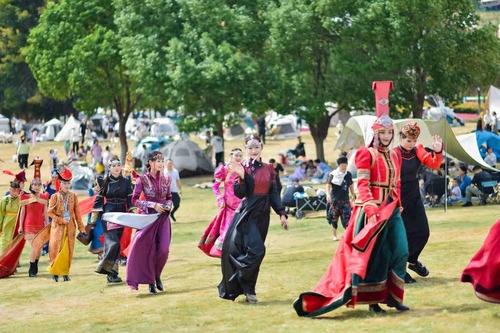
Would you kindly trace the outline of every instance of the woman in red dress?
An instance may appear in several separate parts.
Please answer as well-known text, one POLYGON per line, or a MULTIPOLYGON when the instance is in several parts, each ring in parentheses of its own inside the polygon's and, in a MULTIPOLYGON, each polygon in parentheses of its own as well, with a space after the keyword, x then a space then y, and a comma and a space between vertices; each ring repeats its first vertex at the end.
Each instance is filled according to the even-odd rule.
MULTIPOLYGON (((32 164, 35 166, 34 177, 30 186, 30 193, 21 194, 19 218, 19 226, 18 233, 23 233, 26 240, 31 243, 37 233, 43 229, 48 223, 47 205, 49 194, 47 193, 41 193, 42 187, 42 182, 40 176, 40 168, 43 161, 37 157, 32 164)), ((30 255, 30 260, 29 277, 36 277, 38 272, 38 263, 41 253, 41 249, 35 249, 32 245, 30 255)))

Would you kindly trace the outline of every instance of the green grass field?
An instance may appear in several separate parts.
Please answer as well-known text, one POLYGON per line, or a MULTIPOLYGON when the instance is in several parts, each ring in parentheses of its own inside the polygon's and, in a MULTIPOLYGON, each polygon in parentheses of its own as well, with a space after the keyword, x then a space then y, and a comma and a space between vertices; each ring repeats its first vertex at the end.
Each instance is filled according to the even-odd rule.
MULTIPOLYGON (((212 190, 193 188, 194 184, 209 178, 185 178, 181 207, 177 214, 178 222, 172 225, 173 237, 169 260, 162 275, 166 291, 154 296, 149 295, 147 286, 140 286, 140 291, 131 291, 125 283, 108 287, 105 276, 93 273, 98 260, 81 243, 76 245, 71 274, 72 281, 54 283, 47 271, 48 258, 42 256, 38 278, 27 277, 29 245, 25 248, 17 274, 0 281, 0 332, 44 332, 81 331, 156 332, 329 332, 498 332, 500 325, 500 308, 496 305, 483 302, 475 298, 471 285, 458 282, 462 270, 481 245, 490 227, 499 217, 498 205, 478 206, 463 208, 454 205, 445 214, 442 208, 434 208, 427 211, 431 227, 431 238, 421 257, 431 272, 428 278, 418 278, 418 283, 406 286, 405 302, 412 310, 404 313, 391 309, 384 315, 369 314, 367 305, 360 305, 353 309, 342 308, 316 319, 298 318, 292 307, 292 303, 300 293, 312 289, 329 265, 338 243, 331 240, 331 230, 324 217, 324 212, 310 213, 303 219, 290 218, 289 232, 280 229, 278 216, 273 215, 267 243, 267 255, 262 265, 257 287, 258 305, 248 305, 242 298, 232 302, 218 299, 217 286, 221 278, 219 261, 204 255, 197 247, 198 239, 217 211, 212 190)), ((266 147, 264 158, 275 157, 277 152, 294 144, 294 139, 284 142, 270 142, 266 147)), ((332 162, 336 157, 332 151, 335 138, 328 137, 326 154, 332 162)), ((311 136, 305 135, 306 147, 313 153, 311 136)), ((13 167, 7 159, 12 154, 3 148, 5 164, 13 167)), ((37 148, 42 152, 49 147, 45 142, 37 148)), ((236 146, 238 142, 229 142, 228 147, 236 146)), ((122 267, 121 276, 126 277, 122 267)), ((2 176, 2 185, 7 184, 2 176)))

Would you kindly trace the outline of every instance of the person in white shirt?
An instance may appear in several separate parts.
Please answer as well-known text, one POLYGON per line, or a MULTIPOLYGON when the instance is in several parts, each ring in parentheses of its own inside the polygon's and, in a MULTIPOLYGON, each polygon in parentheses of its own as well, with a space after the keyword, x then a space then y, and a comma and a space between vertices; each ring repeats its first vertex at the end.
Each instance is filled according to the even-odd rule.
POLYGON ((492 147, 488 147, 487 150, 486 157, 485 155, 484 161, 490 166, 496 168, 497 158, 495 153, 494 152, 492 147))
POLYGON ((174 214, 180 206, 180 197, 182 194, 182 187, 178 170, 174 168, 173 161, 172 159, 167 159, 166 163, 166 167, 164 172, 165 176, 170 175, 171 179, 170 191, 172 195, 172 199, 173 205, 172 209, 170 213, 170 218, 173 222, 177 222, 175 217, 174 214))
POLYGON ((224 159, 224 152, 223 139, 219 136, 217 131, 214 131, 210 143, 214 150, 215 154, 215 160, 216 160, 215 164, 215 168, 219 167, 220 163, 224 164, 223 157, 224 159))
POLYGON ((153 137, 157 137, 158 135, 158 124, 154 122, 151 126, 150 131, 150 135, 153 137))
POLYGON ((489 110, 486 110, 484 117, 484 129, 487 131, 492 131, 492 117, 489 112, 489 110))
POLYGON ((453 179, 452 184, 450 199, 451 202, 453 203, 461 200, 462 198, 462 194, 457 179, 453 179))

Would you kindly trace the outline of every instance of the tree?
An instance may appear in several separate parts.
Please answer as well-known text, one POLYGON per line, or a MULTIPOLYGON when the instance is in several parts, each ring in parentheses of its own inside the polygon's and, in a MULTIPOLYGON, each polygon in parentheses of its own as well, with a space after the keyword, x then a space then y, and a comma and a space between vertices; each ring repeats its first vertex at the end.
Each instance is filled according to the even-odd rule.
POLYGON ((152 88, 144 91, 149 101, 160 101, 174 108, 179 108, 180 128, 184 130, 199 130, 205 127, 212 127, 222 135, 224 122, 229 125, 240 118, 240 112, 245 106, 253 111, 261 111, 263 85, 260 80, 262 75, 262 52, 267 33, 261 14, 262 2, 253 0, 237 1, 214 0, 150 1, 143 3, 128 0, 121 0, 128 13, 140 16, 139 21, 148 22, 148 26, 127 25, 123 34, 128 36, 129 44, 124 49, 128 65, 137 72, 142 86, 152 88), (169 33, 167 40, 161 40, 162 25, 166 23, 179 27, 179 35, 169 33))
POLYGON ((25 52, 26 58, 42 93, 57 100, 72 99, 75 107, 90 114, 100 107, 116 109, 119 119, 119 135, 121 147, 121 159, 124 160, 128 147, 125 131, 125 124, 132 111, 138 107, 141 95, 135 82, 122 60, 120 43, 121 38, 114 20, 115 8, 113 2, 102 0, 74 0, 49 3, 41 15, 39 24, 31 30, 28 41, 29 45, 25 52))
POLYGON ((333 59, 337 73, 347 80, 359 82, 358 88, 352 90, 355 95, 373 105, 373 95, 370 91, 372 80, 393 80, 395 87, 391 94, 391 104, 393 111, 396 105, 413 113, 414 117, 421 119, 425 94, 438 94, 445 98, 456 99, 470 86, 491 84, 499 77, 500 44, 496 34, 496 27, 490 25, 479 28, 475 5, 470 0, 426 0, 409 2, 402 0, 376 0, 368 1, 334 0, 329 8, 330 16, 336 18, 328 23, 327 30, 338 31, 341 42, 334 50, 333 59))
POLYGON ((269 96, 273 108, 283 114, 288 114, 294 111, 308 123, 315 143, 317 159, 325 160, 323 143, 327 135, 331 118, 336 112, 347 109, 349 104, 338 78, 334 74, 331 58, 333 49, 338 41, 338 34, 325 28, 327 19, 324 9, 329 1, 281 1, 277 4, 271 5, 266 16, 270 26, 270 37, 266 55, 271 63, 274 80, 269 96), (336 111, 328 107, 330 103, 337 103, 336 111))
POLYGON ((22 48, 26 46, 29 30, 37 24, 39 16, 39 12, 44 5, 44 0, 24 1, 17 1, 7 0, 0 2, 0 112, 6 116, 10 117, 15 114, 28 113, 36 113, 42 98, 38 91, 36 82, 21 52, 22 48))

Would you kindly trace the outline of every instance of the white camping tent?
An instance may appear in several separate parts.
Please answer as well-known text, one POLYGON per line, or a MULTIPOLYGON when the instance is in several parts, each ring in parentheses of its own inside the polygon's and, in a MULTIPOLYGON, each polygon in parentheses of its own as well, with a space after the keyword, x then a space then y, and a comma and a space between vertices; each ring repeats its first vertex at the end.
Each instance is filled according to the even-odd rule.
POLYGON ((80 122, 76 120, 73 116, 70 116, 69 118, 62 128, 59 132, 54 139, 54 141, 62 141, 71 140, 71 137, 74 131, 80 131, 80 122))
POLYGON ((40 139, 42 141, 49 141, 54 140, 55 137, 58 132, 62 129, 63 125, 63 123, 59 120, 55 118, 52 119, 44 123, 42 129, 40 139))
POLYGON ((279 116, 270 120, 267 125, 269 129, 269 136, 273 139, 278 139, 278 140, 282 139, 295 138, 300 135, 298 130, 296 128, 296 117, 292 115, 288 115, 284 116, 279 116))
POLYGON ((224 139, 226 140, 230 140, 241 139, 246 135, 253 132, 253 129, 249 127, 247 123, 245 121, 241 121, 241 122, 229 128, 225 128, 224 131, 224 139))
MULTIPOLYGON (((469 134, 465 136, 456 137, 447 121, 444 118, 437 121, 424 120, 420 119, 407 119, 395 121, 395 134, 393 142, 393 148, 399 144, 399 137, 398 133, 403 126, 410 122, 417 122, 421 130, 418 142, 427 147, 432 147, 432 135, 441 135, 445 146, 445 150, 447 154, 465 163, 472 165, 480 165, 484 169, 488 169, 496 171, 500 171, 488 166, 481 157, 477 144, 475 134, 469 134)), ((339 149, 343 151, 347 151, 352 148, 358 148, 371 142, 373 135, 371 127, 376 119, 375 116, 364 115, 362 116, 351 117, 348 121, 334 149, 339 149)))
POLYGON ((177 127, 172 119, 168 118, 164 117, 166 118, 158 118, 154 119, 154 123, 156 123, 158 127, 158 133, 160 136, 169 137, 173 137, 179 134, 178 131, 177 127))
POLYGON ((88 190, 92 185, 94 177, 94 173, 90 167, 82 166, 76 161, 70 161, 67 167, 71 172, 73 176, 71 183, 71 190, 88 190))
POLYGON ((160 149, 166 159, 172 159, 175 166, 182 178, 183 177, 204 174, 211 174, 214 170, 211 162, 207 159, 205 154, 195 142, 188 140, 178 140, 180 141, 173 142, 160 149))

